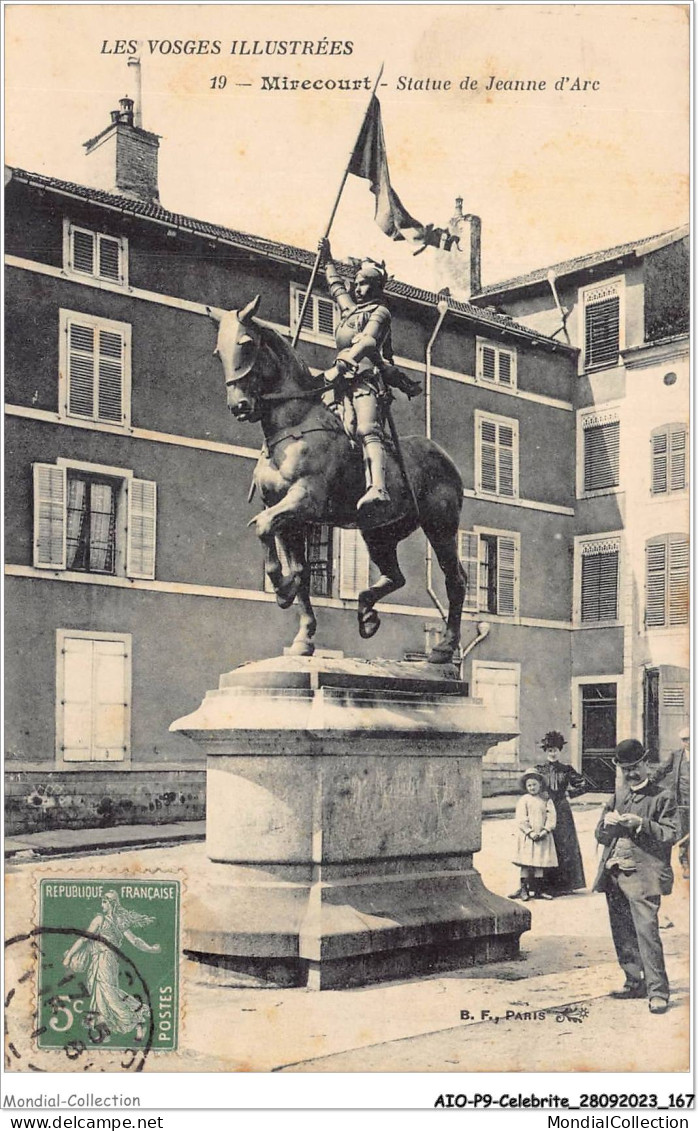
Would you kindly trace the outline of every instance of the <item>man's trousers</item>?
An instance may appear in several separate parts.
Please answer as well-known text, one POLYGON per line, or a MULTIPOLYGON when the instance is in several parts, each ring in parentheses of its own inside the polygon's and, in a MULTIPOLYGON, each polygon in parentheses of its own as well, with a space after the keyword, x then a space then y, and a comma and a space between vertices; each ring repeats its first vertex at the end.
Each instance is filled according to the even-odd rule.
POLYGON ((620 884, 632 884, 632 880, 610 872, 607 879, 606 894, 612 936, 619 963, 624 971, 629 984, 645 983, 648 997, 669 998, 669 988, 658 922, 658 913, 661 895, 627 895, 621 888, 620 884))

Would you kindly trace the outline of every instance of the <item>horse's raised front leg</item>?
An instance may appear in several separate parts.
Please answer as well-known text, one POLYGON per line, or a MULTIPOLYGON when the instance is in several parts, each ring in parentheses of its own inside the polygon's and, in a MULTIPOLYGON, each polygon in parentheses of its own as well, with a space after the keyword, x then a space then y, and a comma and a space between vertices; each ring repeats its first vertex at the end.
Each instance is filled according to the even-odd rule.
POLYGON ((358 611, 359 633, 363 639, 371 638, 380 628, 380 618, 374 607, 377 602, 404 586, 405 579, 400 570, 397 555, 397 541, 388 538, 379 530, 365 535, 365 541, 372 561, 380 571, 380 577, 368 588, 360 592, 358 598, 358 611))
POLYGON ((425 524, 424 531, 435 553, 444 576, 448 601, 448 614, 444 636, 432 650, 428 658, 429 663, 448 663, 454 660, 454 656, 459 650, 461 634, 461 619, 466 590, 466 575, 458 556, 457 533, 445 533, 441 527, 430 527, 425 524))
POLYGON ((309 508, 310 494, 305 484, 299 481, 291 488, 280 502, 262 511, 252 519, 248 525, 254 525, 257 535, 265 549, 265 570, 276 595, 277 602, 281 608, 288 608, 293 602, 299 590, 301 566, 298 560, 292 564, 288 551, 287 540, 284 536, 284 528, 296 519, 303 519, 303 511, 309 508))
POLYGON ((288 526, 281 537, 283 548, 287 557, 291 576, 297 579, 296 602, 299 609, 299 627, 290 649, 292 655, 311 656, 315 650, 312 641, 316 631, 317 624, 310 598, 310 567, 306 555, 304 531, 302 527, 288 526))

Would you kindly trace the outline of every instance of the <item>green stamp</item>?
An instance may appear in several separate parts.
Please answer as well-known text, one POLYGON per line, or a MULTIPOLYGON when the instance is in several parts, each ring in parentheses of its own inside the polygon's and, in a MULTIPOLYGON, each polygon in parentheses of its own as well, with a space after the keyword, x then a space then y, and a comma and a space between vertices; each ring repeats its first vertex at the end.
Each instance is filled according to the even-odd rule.
POLYGON ((150 1051, 169 1051, 177 1048, 179 1008, 179 956, 180 882, 175 880, 158 880, 143 876, 132 878, 53 878, 40 880, 39 927, 35 936, 38 944, 37 1047, 62 1049, 77 1060, 86 1051, 125 1049, 147 1056, 150 1051))

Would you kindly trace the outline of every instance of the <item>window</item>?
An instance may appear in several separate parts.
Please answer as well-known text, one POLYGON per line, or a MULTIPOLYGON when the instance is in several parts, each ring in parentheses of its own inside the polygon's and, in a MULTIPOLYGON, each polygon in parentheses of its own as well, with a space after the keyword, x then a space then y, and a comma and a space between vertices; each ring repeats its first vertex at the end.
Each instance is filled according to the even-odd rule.
POLYGON ((477 379, 512 388, 516 387, 516 364, 517 356, 515 350, 505 348, 482 339, 478 337, 476 347, 476 375, 477 379))
POLYGON ((478 411, 475 412, 476 491, 503 497, 518 497, 518 421, 510 418, 485 415, 478 411))
POLYGON ((578 622, 582 624, 593 624, 618 621, 618 609, 620 541, 619 536, 608 536, 603 538, 577 540, 577 563, 576 576, 579 596, 577 604, 578 622))
POLYGON ((520 537, 518 533, 483 530, 459 531, 459 555, 468 578, 465 611, 481 611, 496 615, 509 616, 518 616, 519 596, 519 583, 520 537))
MULTIPOLYGON (((303 330, 324 340, 330 340, 334 342, 337 312, 334 304, 330 298, 312 293, 303 321, 303 330)), ((291 284, 291 327, 293 331, 297 326, 305 296, 305 289, 295 284, 291 284)))
POLYGON ((131 647, 130 634, 89 633, 64 629, 57 632, 56 726, 57 757, 59 762, 124 762, 130 755, 131 647))
MULTIPOLYGON (((474 660, 472 666, 473 696, 482 699, 485 705, 490 708, 503 729, 518 733, 520 729, 519 711, 520 705, 520 663, 483 662, 474 660)), ((516 761, 519 750, 519 736, 500 742, 489 748, 485 756, 485 763, 511 763, 516 761)))
POLYGON ((310 526, 306 534, 306 557, 310 570, 310 596, 323 596, 328 597, 332 595, 333 581, 333 528, 326 524, 318 524, 310 526))
POLYGON ((646 544, 646 600, 645 623, 647 627, 669 627, 688 624, 689 618, 689 585, 690 567, 689 540, 685 534, 669 534, 650 539, 646 544))
POLYGON ((131 471, 97 465, 72 463, 62 460, 55 464, 34 464, 34 566, 38 568, 106 574, 151 579, 155 577, 156 519, 156 486, 154 482, 134 478, 131 471))
POLYGON ((63 416, 127 426, 129 422, 131 331, 130 325, 67 310, 60 310, 60 346, 59 350, 60 382, 59 411, 63 416))
POLYGON ((612 489, 619 486, 620 478, 620 425, 617 409, 607 410, 581 414, 581 421, 583 452, 583 493, 588 493, 612 489))
POLYGON ((66 271, 124 285, 127 285, 128 251, 126 237, 116 237, 76 226, 66 219, 64 223, 64 267, 66 271))
POLYGON ((651 433, 651 490, 653 494, 663 494, 684 490, 687 485, 687 429, 685 424, 677 423, 662 426, 651 433))
POLYGON ((624 314, 623 305, 623 278, 616 278, 584 289, 582 304, 584 320, 584 360, 586 368, 599 367, 608 367, 618 365, 620 350, 624 347, 622 320, 624 314))
POLYGON ((369 584, 370 562, 368 552, 361 533, 356 529, 342 529, 340 539, 340 597, 346 599, 355 599, 361 591, 367 588, 369 584))

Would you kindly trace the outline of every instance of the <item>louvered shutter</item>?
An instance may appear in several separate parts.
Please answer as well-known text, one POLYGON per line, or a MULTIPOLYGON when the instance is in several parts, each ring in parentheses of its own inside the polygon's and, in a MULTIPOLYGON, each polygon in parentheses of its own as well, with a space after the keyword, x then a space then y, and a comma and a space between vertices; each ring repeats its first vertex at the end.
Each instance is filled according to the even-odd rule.
POLYGON ((127 562, 126 571, 128 576, 138 578, 151 579, 155 577, 156 527, 156 482, 130 478, 127 482, 128 497, 127 562))
POLYGON ((502 615, 512 615, 516 614, 517 547, 514 539, 500 535, 497 539, 497 612, 502 615))
POLYGON ((93 326, 77 323, 71 320, 67 324, 68 344, 68 401, 67 408, 70 415, 84 417, 92 419, 94 415, 95 399, 95 330, 93 326))
POLYGON ((514 441, 512 428, 501 424, 498 427, 499 436, 498 457, 498 493, 503 496, 513 497, 514 493, 514 441))
POLYGON ((512 356, 506 351, 499 351, 499 383, 508 386, 512 385, 512 356))
POLYGON ((340 539, 340 597, 346 599, 355 599, 360 592, 368 587, 370 562, 368 552, 360 532, 355 529, 342 529, 340 539))
POLYGON ((651 489, 654 494, 665 493, 668 489, 668 430, 663 430, 653 434, 651 438, 652 468, 652 482, 651 489))
POLYGON ((585 358, 587 366, 602 365, 613 365, 617 363, 620 343, 619 332, 620 300, 617 295, 587 306, 585 312, 585 358))
POLYGON ((461 530, 459 534, 459 557, 467 576, 467 587, 464 607, 465 611, 478 611, 478 580, 479 558, 479 535, 475 533, 461 530))
POLYGON ((582 554, 581 605, 581 622, 595 622, 617 619, 618 561, 618 550, 582 554))
POLYGON ((494 347, 485 345, 482 348, 481 359, 482 357, 482 377, 487 380, 496 381, 496 352, 494 347))
POLYGON ((92 275, 94 271, 94 235, 90 232, 72 229, 72 266, 75 271, 92 275))
POLYGON ((317 328, 319 332, 334 337, 334 305, 331 300, 325 299, 320 297, 316 297, 317 319, 317 328))
POLYGON ((670 490, 675 491, 685 489, 687 480, 686 475, 687 431, 683 425, 672 425, 669 430, 670 454, 669 474, 670 490))
POLYGON ((101 235, 98 238, 99 262, 98 273, 101 278, 118 282, 121 280, 120 261, 120 240, 101 235))
MULTIPOLYGON (((302 324, 303 329, 312 330, 314 325, 314 296, 312 296, 306 309, 302 324)), ((299 289, 295 291, 296 306, 295 323, 297 327, 299 321, 304 302, 305 294, 303 290, 299 289)))
POLYGON ((658 627, 665 625, 666 607, 667 575, 667 550, 665 541, 649 542, 646 547, 646 603, 645 620, 647 627, 658 627))
POLYGON ((121 423, 123 416, 124 341, 121 334, 110 331, 99 330, 98 383, 98 419, 112 422, 121 423))
POLYGON ((619 455, 620 423, 616 421, 584 428, 584 487, 586 491, 599 490, 619 486, 619 455))
POLYGON ((36 463, 33 468, 34 486, 34 533, 33 563, 36 568, 66 569, 66 472, 65 468, 54 465, 36 463))
POLYGON ((668 543, 669 580, 668 609, 668 622, 670 626, 674 626, 687 624, 689 619, 689 589, 690 567, 689 542, 685 537, 675 537, 669 536, 668 543))
POLYGON ((91 758, 97 761, 123 761, 127 751, 128 741, 127 730, 128 711, 127 692, 127 673, 128 655, 124 641, 113 641, 96 639, 93 643, 92 747, 91 758))
POLYGON ((481 490, 496 493, 497 489, 497 426, 493 421, 481 420, 481 490))

